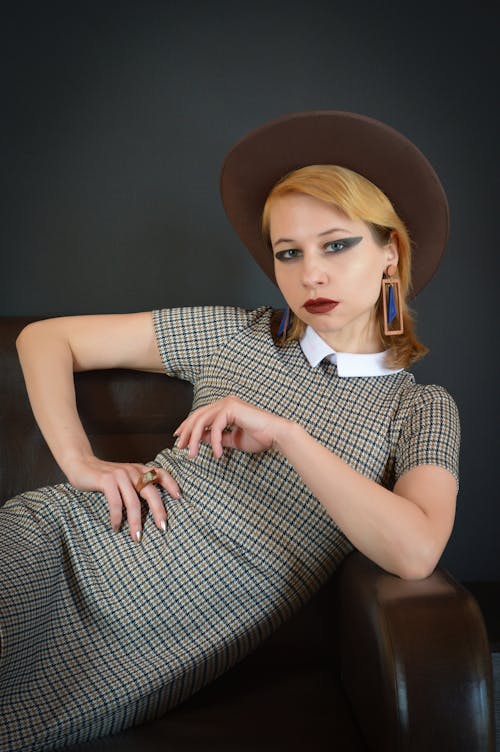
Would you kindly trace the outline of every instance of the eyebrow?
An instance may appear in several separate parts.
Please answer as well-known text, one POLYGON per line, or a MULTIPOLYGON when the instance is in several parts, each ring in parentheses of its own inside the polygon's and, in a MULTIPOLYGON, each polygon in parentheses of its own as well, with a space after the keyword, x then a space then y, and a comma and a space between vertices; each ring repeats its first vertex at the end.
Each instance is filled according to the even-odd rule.
MULTIPOLYGON (((317 237, 322 237, 330 234, 334 232, 344 232, 349 234, 351 232, 344 228, 333 227, 327 230, 318 233, 317 237)), ((275 241, 273 245, 276 246, 282 243, 295 243, 294 239, 290 238, 281 238, 275 241)))

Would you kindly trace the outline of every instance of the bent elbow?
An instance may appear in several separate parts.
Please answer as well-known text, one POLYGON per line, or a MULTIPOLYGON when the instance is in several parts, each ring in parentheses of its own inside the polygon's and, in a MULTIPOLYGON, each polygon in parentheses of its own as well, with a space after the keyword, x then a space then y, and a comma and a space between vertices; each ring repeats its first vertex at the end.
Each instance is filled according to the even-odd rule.
POLYGON ((397 574, 401 579, 411 581, 422 580, 431 576, 435 569, 439 560, 439 556, 437 556, 432 552, 420 552, 420 554, 413 557, 406 557, 402 562, 397 574))
POLYGON ((28 352, 34 347, 38 347, 41 342, 46 342, 48 339, 53 340, 57 335, 58 329, 57 329, 60 319, 53 318, 51 319, 42 319, 33 321, 22 328, 15 341, 16 349, 20 358, 23 354, 28 352))
POLYGON ((40 336, 42 329, 46 328, 51 319, 42 319, 40 320, 36 320, 29 323, 22 328, 16 339, 16 348, 18 349, 24 345, 24 343, 40 336))
POLYGON ((21 330, 16 339, 15 343, 17 352, 20 357, 25 349, 29 341, 33 335, 35 329, 38 322, 33 322, 28 324, 21 330))
POLYGON ((425 579, 429 577, 434 571, 435 567, 407 567, 397 574, 402 580, 411 581, 416 581, 425 579))

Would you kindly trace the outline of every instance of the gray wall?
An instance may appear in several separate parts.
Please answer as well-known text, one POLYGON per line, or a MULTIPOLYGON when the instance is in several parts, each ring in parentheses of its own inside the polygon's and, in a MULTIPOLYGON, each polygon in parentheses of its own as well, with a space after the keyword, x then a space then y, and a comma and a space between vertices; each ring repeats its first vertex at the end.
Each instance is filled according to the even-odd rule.
POLYGON ((460 579, 500 579, 500 558, 497 547, 500 518, 496 460, 498 443, 497 335, 498 213, 494 204, 494 183, 497 175, 494 109, 497 98, 493 4, 475 3, 472 11, 457 3, 329 2, 152 2, 74 2, 18 4, 2 18, 2 186, 0 315, 121 312, 184 304, 217 303, 244 305, 280 304, 279 294, 250 260, 225 219, 218 195, 218 171, 225 152, 249 129, 286 112, 320 107, 356 111, 384 120, 412 139, 432 161, 448 192, 452 215, 452 233, 447 255, 437 276, 415 302, 421 336, 432 352, 416 370, 419 380, 445 384, 460 405, 463 427, 462 482, 455 530, 443 561, 460 579))

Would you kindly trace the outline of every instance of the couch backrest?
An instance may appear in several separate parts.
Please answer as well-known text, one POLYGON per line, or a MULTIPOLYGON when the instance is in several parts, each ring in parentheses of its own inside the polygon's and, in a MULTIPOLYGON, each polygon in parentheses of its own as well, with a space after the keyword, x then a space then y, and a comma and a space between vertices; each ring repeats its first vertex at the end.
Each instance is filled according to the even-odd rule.
MULTIPOLYGON (((190 409, 192 398, 191 384, 163 375, 121 370, 80 373, 75 375, 77 398, 81 418, 97 456, 112 460, 148 462, 162 449, 173 444, 173 432, 190 409)), ((32 489, 64 480, 64 476, 53 459, 33 418, 16 352, 15 339, 30 318, 0 318, 0 505, 20 491, 32 489)))

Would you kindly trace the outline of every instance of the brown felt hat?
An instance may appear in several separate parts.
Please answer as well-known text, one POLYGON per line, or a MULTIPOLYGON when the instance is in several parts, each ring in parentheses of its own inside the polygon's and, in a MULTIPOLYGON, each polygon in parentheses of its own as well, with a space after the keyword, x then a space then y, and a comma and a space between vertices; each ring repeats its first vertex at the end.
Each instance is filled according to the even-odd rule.
POLYGON ((267 123, 251 132, 237 143, 227 155, 222 167, 220 185, 222 200, 227 216, 237 233, 268 277, 275 283, 272 254, 261 233, 262 211, 269 192, 279 179, 295 169, 313 164, 334 164, 348 168, 364 176, 384 192, 407 227, 412 243, 412 295, 416 295, 428 282, 438 267, 448 239, 449 213, 445 192, 432 166, 416 146, 394 129, 374 119, 353 113, 336 111, 309 111, 285 116, 267 123))

